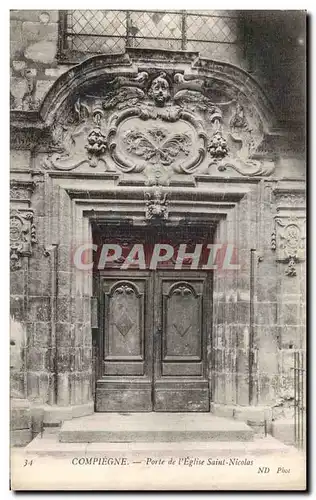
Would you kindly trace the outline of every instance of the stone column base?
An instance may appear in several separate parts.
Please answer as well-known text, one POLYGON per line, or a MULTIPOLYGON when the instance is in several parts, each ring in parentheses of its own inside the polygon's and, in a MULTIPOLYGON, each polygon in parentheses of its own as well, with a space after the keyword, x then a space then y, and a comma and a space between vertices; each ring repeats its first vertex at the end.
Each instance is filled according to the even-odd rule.
POLYGON ((32 439, 32 434, 31 429, 19 429, 21 430, 15 429, 17 430, 11 430, 10 435, 10 446, 13 447, 23 447, 30 443, 32 439))
POLYGON ((28 400, 24 399, 12 398, 10 404, 10 435, 11 437, 10 442, 11 446, 24 446, 30 442, 32 438, 31 427, 31 419, 30 404, 28 400))
MULTIPOLYGON (((287 445, 296 445, 295 436, 295 428, 294 419, 288 419, 284 418, 272 422, 272 429, 271 433, 273 437, 274 437, 283 443, 287 445)), ((303 425, 303 437, 302 435, 303 449, 306 445, 306 424, 304 420, 303 425)))
POLYGON ((211 411, 214 415, 228 418, 232 418, 243 421, 253 428, 255 432, 260 434, 267 433, 271 433, 272 415, 272 408, 269 406, 245 406, 229 404, 211 403, 211 411))
POLYGON ((64 420, 70 420, 79 417, 90 415, 94 413, 94 402, 92 401, 84 404, 68 406, 33 405, 31 408, 32 422, 32 426, 33 434, 37 432, 41 432, 43 428, 51 426, 60 426, 64 420))

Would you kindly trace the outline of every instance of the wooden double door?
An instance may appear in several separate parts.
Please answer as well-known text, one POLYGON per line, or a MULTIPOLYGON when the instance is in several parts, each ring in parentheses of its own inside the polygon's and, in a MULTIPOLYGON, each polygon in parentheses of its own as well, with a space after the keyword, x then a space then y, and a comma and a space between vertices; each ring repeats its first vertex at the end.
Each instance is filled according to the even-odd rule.
POLYGON ((98 273, 97 284, 99 299, 99 327, 97 339, 99 357, 97 367, 95 394, 97 412, 138 412, 161 411, 170 412, 209 411, 209 393, 207 351, 207 344, 210 337, 212 302, 210 273, 203 271, 162 269, 152 270, 130 270, 106 269, 98 273))

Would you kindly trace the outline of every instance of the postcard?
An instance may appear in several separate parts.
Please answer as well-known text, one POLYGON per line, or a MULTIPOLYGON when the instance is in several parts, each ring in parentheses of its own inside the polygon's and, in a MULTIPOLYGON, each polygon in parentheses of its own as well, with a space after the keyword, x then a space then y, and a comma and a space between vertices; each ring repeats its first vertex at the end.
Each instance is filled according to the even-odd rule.
POLYGON ((306 490, 306 139, 306 11, 190 10, 11 10, 10 165, 10 289, 11 490, 166 490, 211 491, 306 490))

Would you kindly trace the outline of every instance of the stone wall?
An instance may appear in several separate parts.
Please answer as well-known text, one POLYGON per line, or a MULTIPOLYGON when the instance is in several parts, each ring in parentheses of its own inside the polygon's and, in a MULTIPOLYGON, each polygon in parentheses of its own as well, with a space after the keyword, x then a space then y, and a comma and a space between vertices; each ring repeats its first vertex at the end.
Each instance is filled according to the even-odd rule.
POLYGON ((33 110, 38 109, 45 95, 56 79, 68 69, 66 65, 59 65, 57 61, 58 37, 58 11, 24 10, 11 10, 10 20, 10 49, 11 71, 11 109, 33 110))

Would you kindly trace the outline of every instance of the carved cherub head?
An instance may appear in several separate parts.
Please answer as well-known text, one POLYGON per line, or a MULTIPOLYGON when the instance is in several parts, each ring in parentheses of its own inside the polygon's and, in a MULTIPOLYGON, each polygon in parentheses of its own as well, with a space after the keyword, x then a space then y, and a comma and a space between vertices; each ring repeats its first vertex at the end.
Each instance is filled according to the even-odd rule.
POLYGON ((148 94, 155 102, 156 105, 161 107, 165 105, 166 101, 170 98, 170 87, 168 82, 166 78, 166 75, 163 71, 160 75, 153 80, 150 88, 148 94))

